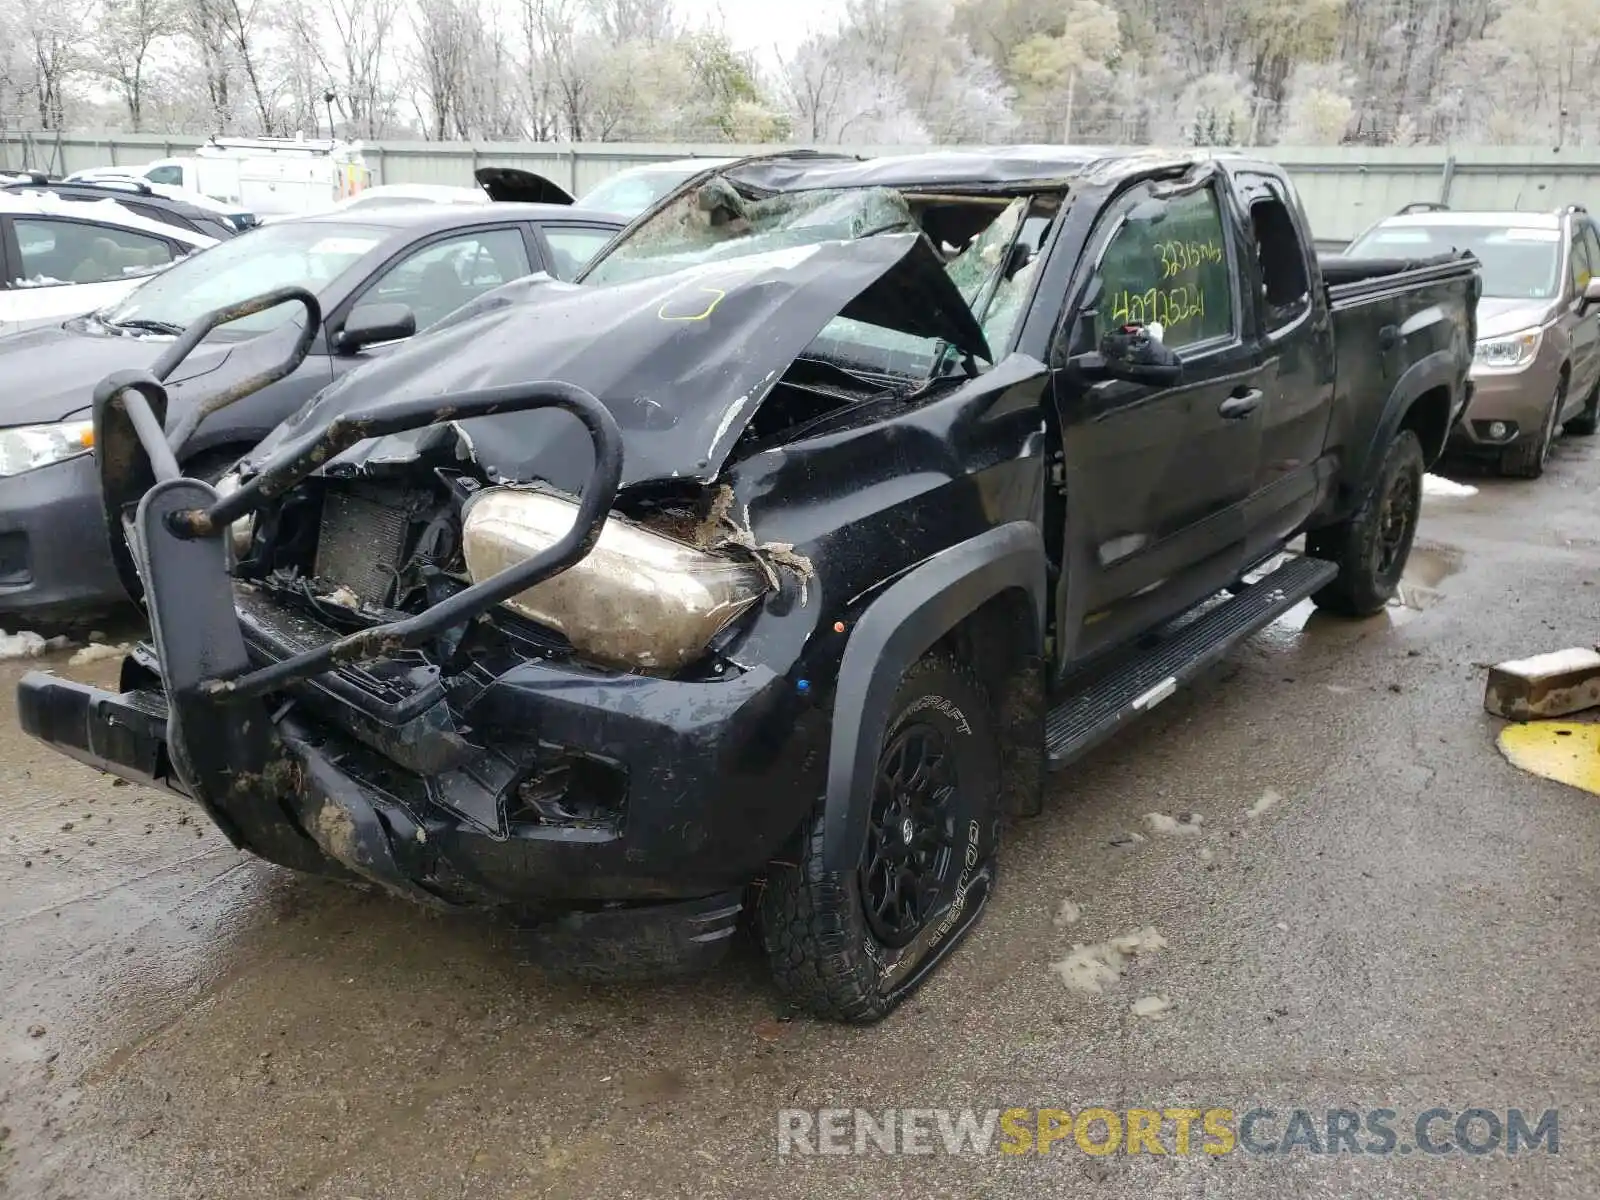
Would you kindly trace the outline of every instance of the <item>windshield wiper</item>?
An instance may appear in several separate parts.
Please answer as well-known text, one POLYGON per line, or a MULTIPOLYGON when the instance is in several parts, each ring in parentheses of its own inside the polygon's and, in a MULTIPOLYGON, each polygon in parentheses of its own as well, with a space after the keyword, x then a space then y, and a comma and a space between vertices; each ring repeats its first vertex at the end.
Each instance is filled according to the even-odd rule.
POLYGON ((101 322, 112 329, 144 331, 173 336, 180 336, 184 331, 184 327, 173 323, 144 318, 134 318, 122 321, 107 321, 101 322))

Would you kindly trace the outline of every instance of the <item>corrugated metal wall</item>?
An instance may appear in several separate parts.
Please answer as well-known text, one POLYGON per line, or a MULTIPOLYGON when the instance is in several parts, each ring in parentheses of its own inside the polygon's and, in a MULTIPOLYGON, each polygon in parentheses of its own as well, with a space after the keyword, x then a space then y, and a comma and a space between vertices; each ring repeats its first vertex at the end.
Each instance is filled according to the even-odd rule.
MULTIPOLYGON (((1600 212, 1600 150, 1562 150, 1517 147, 1417 148, 1279 147, 1249 152, 1285 165, 1294 176, 1319 238, 1346 239, 1408 202, 1445 199, 1456 208, 1549 208, 1576 201, 1600 212)), ((675 158, 725 156, 772 148, 701 145, 379 142, 366 144, 367 158, 380 182, 469 183, 476 166, 511 165, 544 174, 579 194, 618 169, 675 158)), ((12 133, 0 135, 0 168, 30 166, 61 172, 103 165, 133 165, 184 152, 197 143, 188 138, 125 134, 56 136, 12 133)), ((868 155, 918 152, 926 147, 850 147, 851 152, 868 155)))

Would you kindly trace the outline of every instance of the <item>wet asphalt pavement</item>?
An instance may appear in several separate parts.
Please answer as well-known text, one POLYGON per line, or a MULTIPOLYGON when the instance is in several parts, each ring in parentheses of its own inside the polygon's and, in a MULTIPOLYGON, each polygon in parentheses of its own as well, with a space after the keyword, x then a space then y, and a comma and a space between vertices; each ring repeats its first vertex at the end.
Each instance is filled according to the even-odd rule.
MULTIPOLYGON (((1534 484, 1475 479, 1476 497, 1428 500, 1406 608, 1354 625, 1295 612, 1054 784, 1045 817, 1009 828, 1000 893, 972 937, 911 1003, 879 1027, 852 1030, 786 1018, 749 946, 697 983, 588 989, 547 981, 520 964, 500 929, 290 875, 239 854, 180 800, 111 783, 20 736, 11 708, 18 663, 0 671, 0 1195, 88 1200, 222 1198, 795 1197, 1587 1197, 1600 1193, 1600 1061, 1595 942, 1600 930, 1600 799, 1519 773, 1499 758, 1481 701, 1484 663, 1600 638, 1600 440, 1562 442, 1549 475, 1534 484), (1412 1118, 1430 1108, 1559 1111, 1559 1154, 1345 1154, 1085 1155, 1069 1136, 1047 1154, 777 1156, 779 1108, 1086 1108, 1271 1108, 1256 1143, 1282 1138, 1291 1109, 1395 1109, 1399 1146, 1411 1146, 1412 1118), (1070 949, 1148 926, 1166 941, 1098 995, 1070 991, 1050 966, 1070 949), (1200 833, 1157 833, 1144 823, 1148 813, 1203 815, 1200 833), (1165 1020, 1133 1016, 1134 1001, 1155 995, 1172 1001, 1165 1020), (1064 931, 1051 918, 1069 897, 1084 915, 1064 931), (1270 788, 1282 802, 1247 816, 1270 788)), ((116 663, 69 669, 57 654, 51 668, 110 683, 116 663)))

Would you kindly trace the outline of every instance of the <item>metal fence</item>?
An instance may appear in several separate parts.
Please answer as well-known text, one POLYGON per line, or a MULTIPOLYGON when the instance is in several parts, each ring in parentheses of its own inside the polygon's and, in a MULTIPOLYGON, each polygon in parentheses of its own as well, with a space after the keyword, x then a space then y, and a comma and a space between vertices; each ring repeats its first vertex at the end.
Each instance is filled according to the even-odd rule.
MULTIPOLYGON (((1458 208, 1542 209, 1578 202, 1600 212, 1600 150, 1499 147, 1273 147, 1253 152, 1284 165, 1295 179, 1319 239, 1337 241, 1351 238, 1371 222, 1413 201, 1444 201, 1458 208)), ((757 146, 637 144, 454 143, 388 141, 366 143, 366 157, 379 182, 468 184, 477 166, 513 166, 539 172, 579 194, 623 168, 678 158, 738 155, 774 148, 757 146)), ((121 134, 53 134, 0 131, 0 169, 30 167, 61 172, 106 165, 136 165, 190 151, 198 140, 177 136, 121 134)), ((851 147, 844 148, 863 155, 911 154, 929 147, 851 147)))

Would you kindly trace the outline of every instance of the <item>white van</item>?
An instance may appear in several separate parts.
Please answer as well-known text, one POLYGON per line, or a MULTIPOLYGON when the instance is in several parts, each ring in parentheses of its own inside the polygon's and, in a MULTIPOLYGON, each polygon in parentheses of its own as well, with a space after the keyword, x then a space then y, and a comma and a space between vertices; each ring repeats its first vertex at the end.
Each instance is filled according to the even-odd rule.
POLYGON ((200 193, 260 215, 302 213, 326 208, 329 204, 355 195, 371 184, 371 171, 366 165, 359 142, 278 138, 212 138, 190 155, 159 159, 140 167, 95 168, 71 174, 68 179, 92 179, 109 175, 138 178, 200 193))

